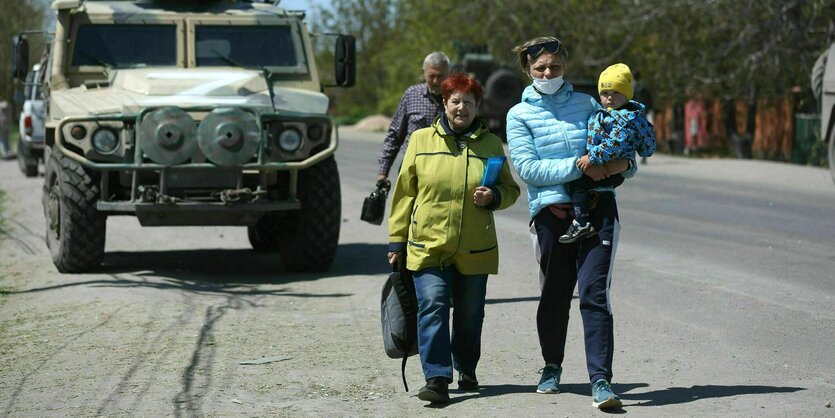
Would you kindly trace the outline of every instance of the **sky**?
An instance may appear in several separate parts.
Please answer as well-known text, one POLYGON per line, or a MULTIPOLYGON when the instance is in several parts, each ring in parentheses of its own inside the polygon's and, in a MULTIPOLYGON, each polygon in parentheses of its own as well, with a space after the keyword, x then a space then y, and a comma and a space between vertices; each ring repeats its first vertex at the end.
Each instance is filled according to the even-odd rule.
MULTIPOLYGON (((287 9, 296 10, 302 10, 309 11, 312 2, 308 0, 281 0, 279 6, 287 9)), ((315 3, 321 3, 320 1, 315 3)))

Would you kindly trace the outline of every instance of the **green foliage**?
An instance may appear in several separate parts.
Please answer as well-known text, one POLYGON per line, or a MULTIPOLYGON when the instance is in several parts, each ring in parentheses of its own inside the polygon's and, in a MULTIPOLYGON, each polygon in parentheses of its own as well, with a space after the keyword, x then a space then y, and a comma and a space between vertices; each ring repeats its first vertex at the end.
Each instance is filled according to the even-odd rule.
MULTIPOLYGON (((4 63, 0 67, 0 100, 7 100, 11 103, 14 96, 15 86, 12 82, 12 70, 11 66, 12 58, 12 38, 17 34, 27 30, 42 30, 46 6, 42 0, 17 0, 3 2, 2 14, 0 12, 0 63, 4 63)), ((43 37, 34 35, 29 37, 30 41, 29 67, 38 60, 43 49, 43 37)))
POLYGON ((420 62, 432 50, 443 50, 454 60, 459 58, 453 47, 457 41, 486 45, 497 62, 516 68, 512 47, 534 37, 552 35, 561 39, 569 51, 566 80, 596 80, 600 71, 612 63, 625 62, 642 73, 642 82, 652 89, 659 104, 679 100, 697 92, 722 97, 765 97, 784 96, 789 88, 796 86, 808 89, 810 67, 827 45, 827 37, 835 15, 831 0, 715 0, 707 2, 676 0, 569 0, 547 3, 526 0, 508 1, 476 0, 460 3, 437 0, 333 0, 333 10, 323 14, 322 24, 325 30, 353 33, 359 39, 358 86, 342 98, 337 113, 350 109, 391 113, 406 87, 421 80, 420 62))

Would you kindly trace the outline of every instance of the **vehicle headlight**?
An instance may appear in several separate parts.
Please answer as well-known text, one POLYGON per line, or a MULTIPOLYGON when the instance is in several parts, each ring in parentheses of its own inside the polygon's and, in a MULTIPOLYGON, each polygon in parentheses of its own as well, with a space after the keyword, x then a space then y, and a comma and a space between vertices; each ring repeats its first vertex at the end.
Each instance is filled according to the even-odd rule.
POLYGON ((92 137, 92 143, 93 147, 98 153, 105 154, 113 153, 118 145, 118 138, 116 134, 113 130, 106 128, 100 128, 95 131, 92 137))
POLYGON ((281 149, 286 152, 291 153, 295 152, 301 147, 303 139, 301 133, 297 130, 292 128, 283 131, 279 135, 278 140, 278 144, 281 149))

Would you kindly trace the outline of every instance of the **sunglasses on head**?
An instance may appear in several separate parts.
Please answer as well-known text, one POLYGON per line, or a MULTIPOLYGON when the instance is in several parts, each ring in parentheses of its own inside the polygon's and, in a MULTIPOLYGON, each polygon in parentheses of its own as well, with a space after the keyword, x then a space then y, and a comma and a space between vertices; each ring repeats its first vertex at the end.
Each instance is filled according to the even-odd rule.
POLYGON ((533 59, 539 56, 543 51, 547 52, 551 54, 556 54, 561 48, 561 43, 558 41, 548 41, 548 42, 532 45, 526 48, 528 55, 533 59))

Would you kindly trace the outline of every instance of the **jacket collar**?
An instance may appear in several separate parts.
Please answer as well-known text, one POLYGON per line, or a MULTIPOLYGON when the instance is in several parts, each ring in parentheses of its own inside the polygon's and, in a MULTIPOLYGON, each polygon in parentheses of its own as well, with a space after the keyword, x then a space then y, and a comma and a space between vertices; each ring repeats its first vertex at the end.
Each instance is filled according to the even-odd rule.
POLYGON ((631 100, 620 108, 616 109, 608 110, 610 109, 604 109, 609 113, 613 115, 618 115, 622 118, 628 120, 632 120, 645 115, 645 106, 639 102, 631 100))
POLYGON ((549 95, 544 95, 537 91, 532 84, 525 88, 522 95, 522 101, 530 104, 539 106, 551 104, 561 104, 567 102, 573 91, 573 86, 569 81, 564 81, 564 83, 556 93, 549 95))
POLYGON ((436 117, 433 126, 439 135, 446 136, 462 136, 471 139, 476 139, 485 132, 487 132, 486 124, 481 116, 476 117, 468 132, 462 134, 454 132, 449 126, 445 113, 442 113, 436 117))
POLYGON ((428 88, 428 84, 425 82, 422 83, 423 87, 423 93, 424 97, 425 97, 433 103, 440 106, 442 105, 442 99, 438 96, 434 95, 428 88))

